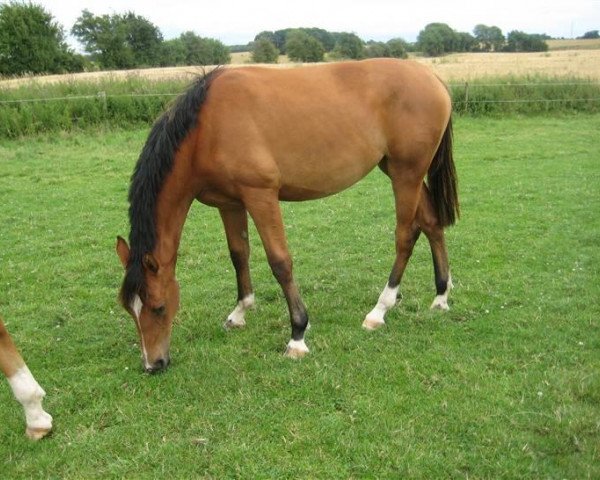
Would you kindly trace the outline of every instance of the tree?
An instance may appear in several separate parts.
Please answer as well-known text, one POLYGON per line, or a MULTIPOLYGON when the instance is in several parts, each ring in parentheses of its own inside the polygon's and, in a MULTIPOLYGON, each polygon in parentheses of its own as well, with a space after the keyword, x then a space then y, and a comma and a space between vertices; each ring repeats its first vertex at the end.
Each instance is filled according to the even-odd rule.
POLYGON ((454 45, 453 51, 458 52, 469 52, 474 50, 477 43, 476 37, 467 32, 455 32, 455 36, 454 45))
POLYGON ((366 43, 364 51, 366 58, 390 58, 390 50, 387 44, 383 42, 378 42, 371 40, 366 43))
POLYGON ((191 31, 187 31, 179 36, 185 48, 186 54, 185 65, 219 65, 229 63, 231 59, 229 51, 223 43, 215 39, 201 37, 191 31))
POLYGON ((0 5, 0 74, 7 75, 17 75, 27 73, 59 73, 67 71, 83 71, 83 58, 75 54, 66 44, 62 27, 54 21, 52 15, 47 12, 39 5, 12 2, 0 5))
POLYGON ((507 36, 507 45, 505 50, 511 52, 525 52, 548 51, 548 45, 541 34, 528 34, 524 32, 515 30, 510 32, 507 36))
POLYGON ((309 62, 318 62, 323 61, 325 50, 322 44, 314 37, 308 34, 306 31, 299 29, 288 34, 285 48, 288 56, 292 61, 309 62))
POLYGON ((581 39, 596 39, 600 38, 600 35, 598 30, 587 31, 582 37, 578 37, 581 39))
POLYGON ((438 56, 455 51, 455 45, 457 42, 456 32, 446 24, 442 23, 433 23, 426 26, 419 34, 417 40, 419 47, 426 55, 433 56, 438 56))
POLYGON ((409 48, 408 43, 404 40, 400 38, 396 38, 388 41, 387 46, 389 50, 390 57, 395 58, 408 58, 408 52, 407 54, 409 48))
POLYGON ((279 51, 273 42, 266 37, 262 37, 253 42, 251 51, 252 53, 252 61, 256 63, 278 63, 279 51))
POLYGON ((474 27, 473 33, 481 51, 501 51, 505 43, 505 38, 500 28, 495 26, 488 26, 481 24, 479 24, 474 27))
POLYGON ((127 46, 131 49, 136 66, 150 66, 157 65, 160 57, 160 47, 163 40, 162 34, 158 28, 146 19, 131 12, 127 12, 116 20, 121 23, 125 32, 125 39, 127 46))
POLYGON ((160 50, 160 55, 159 64, 161 67, 186 65, 186 49, 180 37, 168 40, 162 42, 160 50))
POLYGON ((339 58, 354 59, 360 59, 365 58, 365 48, 364 43, 356 34, 344 32, 337 35, 336 45, 333 52, 335 57, 339 58))
POLYGON ((163 37, 159 29, 146 19, 131 12, 110 15, 95 16, 88 10, 83 10, 82 15, 78 18, 71 31, 74 36, 83 44, 86 51, 91 54, 93 58, 99 62, 102 68, 130 68, 156 65, 160 63, 163 37))

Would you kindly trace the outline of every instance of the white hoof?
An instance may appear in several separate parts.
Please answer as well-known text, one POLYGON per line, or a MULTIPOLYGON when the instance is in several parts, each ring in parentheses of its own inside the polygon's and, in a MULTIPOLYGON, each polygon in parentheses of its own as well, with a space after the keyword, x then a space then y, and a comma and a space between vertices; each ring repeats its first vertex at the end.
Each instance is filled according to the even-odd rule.
POLYGON ((228 330, 230 329, 234 329, 241 328, 245 327, 246 325, 245 319, 243 317, 239 318, 237 318, 230 316, 224 324, 224 328, 228 330))
POLYGON ((26 436, 33 440, 39 440, 48 434, 52 429, 52 416, 42 409, 41 400, 37 400, 26 405, 26 417, 27 421, 26 436))
POLYGON ((379 329, 385 325, 385 321, 383 319, 371 317, 367 316, 363 322, 362 325, 363 328, 370 331, 379 329))
POLYGON ((445 311, 449 311, 449 306, 447 302, 447 298, 444 294, 444 296, 440 295, 441 296, 436 296, 434 300, 431 305, 430 309, 437 309, 445 311))
POLYGON ((309 353, 309 350, 305 343, 304 339, 299 341, 291 340, 288 344, 284 355, 289 358, 296 359, 302 358, 309 353))

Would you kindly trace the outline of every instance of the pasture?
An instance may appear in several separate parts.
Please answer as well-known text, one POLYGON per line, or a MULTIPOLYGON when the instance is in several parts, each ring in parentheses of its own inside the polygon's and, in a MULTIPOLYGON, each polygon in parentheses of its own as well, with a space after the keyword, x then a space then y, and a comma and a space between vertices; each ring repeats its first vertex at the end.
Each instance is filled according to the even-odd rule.
POLYGON ((235 302, 235 279, 217 210, 195 204, 184 229, 178 266, 182 305, 172 337, 172 365, 164 375, 142 374, 134 323, 115 301, 123 272, 114 252, 115 236, 128 234, 126 193, 132 169, 148 130, 92 130, 2 141, 0 145, 0 311, 35 376, 48 393, 44 405, 54 418, 53 436, 36 444, 24 438, 22 413, 6 384, 0 384, 0 471, 3 477, 114 478, 441 478, 598 478, 600 474, 600 285, 599 115, 455 119, 455 149, 463 217, 447 234, 454 285, 449 313, 428 310, 434 294, 429 248, 423 238, 418 242, 401 286, 403 301, 388 314, 386 328, 371 333, 359 327, 385 284, 393 258, 393 209, 389 180, 377 170, 343 194, 319 201, 284 205, 284 217, 298 281, 312 320, 307 339, 312 354, 298 362, 282 356, 289 333, 287 307, 267 264, 255 230, 251 230, 251 265, 258 303, 244 330, 227 332, 221 326, 235 302))

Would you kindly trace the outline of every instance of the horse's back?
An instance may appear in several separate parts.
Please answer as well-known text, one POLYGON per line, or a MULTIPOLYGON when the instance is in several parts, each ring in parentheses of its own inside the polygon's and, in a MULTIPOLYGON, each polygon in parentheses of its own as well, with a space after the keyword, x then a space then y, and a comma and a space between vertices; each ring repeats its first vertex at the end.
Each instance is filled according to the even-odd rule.
POLYGON ((300 68, 281 69, 250 67, 224 70, 212 83, 201 116, 203 150, 201 156, 210 163, 212 171, 223 169, 238 182, 270 186, 280 189, 282 198, 294 200, 322 197, 344 189, 361 179, 386 156, 410 143, 411 135, 422 143, 424 137, 441 137, 449 115, 449 100, 444 86, 427 68, 415 62, 385 59, 356 62, 344 62, 300 68))

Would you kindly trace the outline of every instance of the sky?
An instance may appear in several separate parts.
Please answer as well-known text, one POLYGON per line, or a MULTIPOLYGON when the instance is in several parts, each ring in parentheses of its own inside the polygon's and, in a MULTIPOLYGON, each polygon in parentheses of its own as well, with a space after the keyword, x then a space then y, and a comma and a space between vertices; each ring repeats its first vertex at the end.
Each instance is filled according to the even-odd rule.
MULTIPOLYGON (((477 24, 499 27, 505 35, 511 30, 520 30, 529 33, 544 33, 554 37, 578 37, 591 30, 600 30, 600 0, 478 0, 422 0, 407 2, 400 0, 305 0, 300 1, 270 0, 215 0, 211 1, 195 0, 32 0, 34 4, 42 5, 68 33, 83 9, 87 9, 96 15, 123 13, 130 11, 147 19, 159 28, 165 39, 175 38, 185 31, 193 31, 200 36, 218 39, 227 45, 246 44, 258 33, 265 30, 276 30, 293 27, 317 27, 332 31, 354 32, 364 40, 386 41, 392 38, 400 37, 413 42, 421 30, 429 23, 438 22, 446 23, 455 30, 470 33, 477 24)), ((82 49, 75 39, 69 37, 69 43, 78 50, 82 49)))

